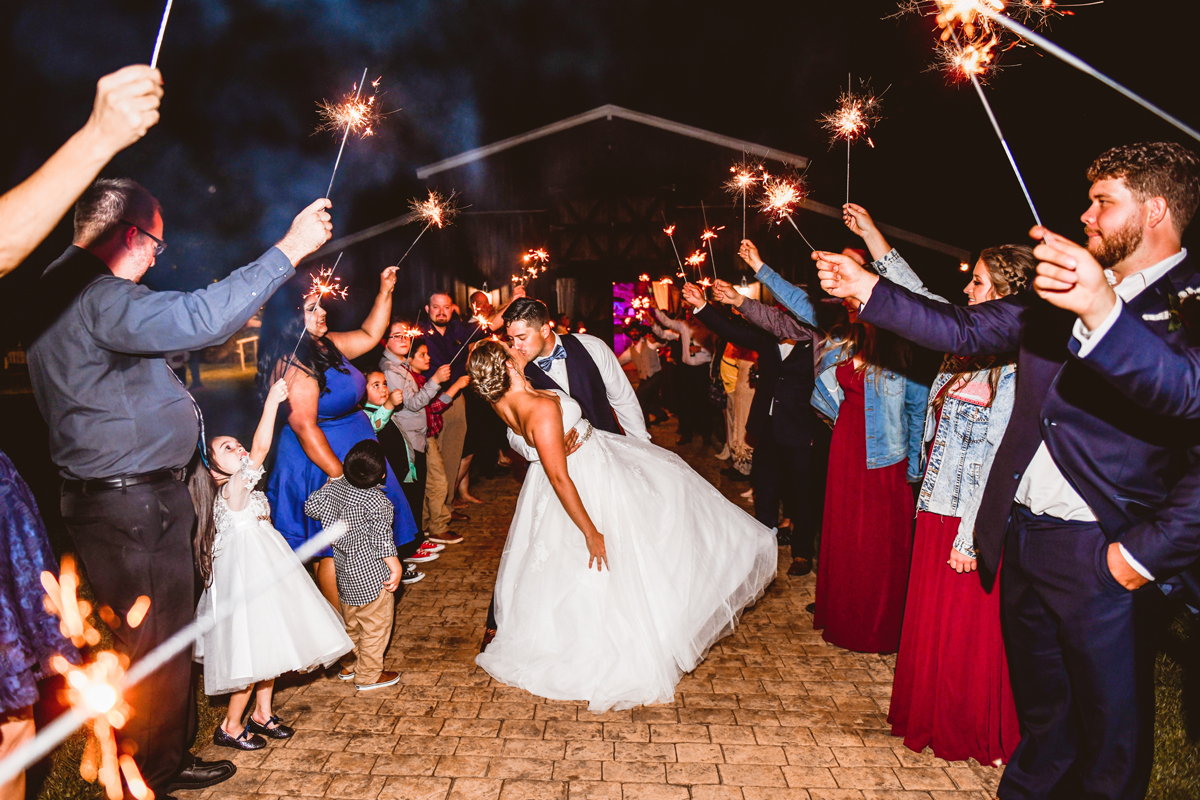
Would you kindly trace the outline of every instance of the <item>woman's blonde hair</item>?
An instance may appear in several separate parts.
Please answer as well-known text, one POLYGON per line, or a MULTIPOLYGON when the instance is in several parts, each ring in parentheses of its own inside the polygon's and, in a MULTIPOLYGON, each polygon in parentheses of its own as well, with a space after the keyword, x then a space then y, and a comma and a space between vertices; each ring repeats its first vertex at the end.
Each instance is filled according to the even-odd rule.
POLYGON ((467 371, 471 378, 471 386, 482 399, 494 404, 511 389, 511 379, 508 372, 508 366, 512 361, 511 356, 499 341, 487 339, 472 346, 467 361, 467 371))

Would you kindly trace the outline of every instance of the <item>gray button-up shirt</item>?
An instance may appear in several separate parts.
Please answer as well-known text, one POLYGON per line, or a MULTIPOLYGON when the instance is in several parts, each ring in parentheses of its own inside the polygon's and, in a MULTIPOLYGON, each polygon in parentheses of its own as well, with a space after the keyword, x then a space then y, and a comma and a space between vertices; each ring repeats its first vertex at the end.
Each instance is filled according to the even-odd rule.
POLYGON ((79 479, 107 478, 182 467, 192 458, 200 434, 195 403, 163 358, 170 351, 199 349, 224 342, 247 322, 278 287, 295 273, 290 261, 277 247, 220 281, 195 292, 159 292, 113 275, 98 257, 73 245, 42 276, 39 293, 42 305, 38 331, 27 354, 33 392, 49 428, 50 452, 63 477, 79 479))

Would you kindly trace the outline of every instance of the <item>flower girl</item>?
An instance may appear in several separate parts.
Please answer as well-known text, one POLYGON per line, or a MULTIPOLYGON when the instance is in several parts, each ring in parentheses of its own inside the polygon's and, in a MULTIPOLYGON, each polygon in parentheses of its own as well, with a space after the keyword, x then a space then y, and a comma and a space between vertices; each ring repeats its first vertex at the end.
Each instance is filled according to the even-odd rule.
POLYGON ((195 645, 195 661, 203 662, 205 691, 209 696, 231 693, 227 715, 214 733, 214 744, 244 750, 258 750, 266 745, 265 737, 288 739, 294 732, 272 712, 273 678, 292 670, 305 671, 328 666, 353 647, 336 612, 325 600, 287 543, 271 524, 270 508, 263 492, 253 490, 263 475, 262 464, 270 449, 278 406, 288 397, 287 384, 282 379, 271 387, 249 454, 233 437, 219 436, 209 442, 208 469, 198 468, 190 486, 197 511, 196 562, 206 585, 196 613, 201 618, 227 612, 237 598, 253 591, 255 583, 289 560, 293 566, 282 579, 234 609, 195 645), (252 713, 244 718, 253 692, 255 701, 252 713))

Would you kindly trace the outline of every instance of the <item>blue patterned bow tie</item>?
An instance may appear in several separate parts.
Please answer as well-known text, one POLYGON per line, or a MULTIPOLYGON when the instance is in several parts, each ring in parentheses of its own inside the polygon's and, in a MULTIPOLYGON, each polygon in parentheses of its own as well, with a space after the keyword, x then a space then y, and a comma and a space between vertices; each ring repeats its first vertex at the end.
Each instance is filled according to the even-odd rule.
POLYGON ((544 372, 548 372, 555 360, 565 360, 567 356, 561 343, 556 345, 555 349, 549 357, 538 359, 536 361, 537 366, 544 372))

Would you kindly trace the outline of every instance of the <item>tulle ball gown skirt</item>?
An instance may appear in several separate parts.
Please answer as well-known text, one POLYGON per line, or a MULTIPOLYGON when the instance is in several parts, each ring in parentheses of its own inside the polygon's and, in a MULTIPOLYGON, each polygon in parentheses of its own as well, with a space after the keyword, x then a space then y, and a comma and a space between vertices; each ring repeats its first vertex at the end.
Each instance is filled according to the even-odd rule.
POLYGON ((594 523, 604 536, 610 571, 588 570, 588 551, 583 534, 566 513, 540 464, 532 464, 519 497, 498 573, 496 592, 497 636, 476 662, 497 680, 552 700, 587 700, 593 713, 673 700, 679 678, 696 667, 717 640, 731 632, 743 609, 757 600, 777 573, 777 543, 772 532, 734 505, 672 452, 631 438, 594 430, 579 450, 568 458, 568 470, 594 523))

